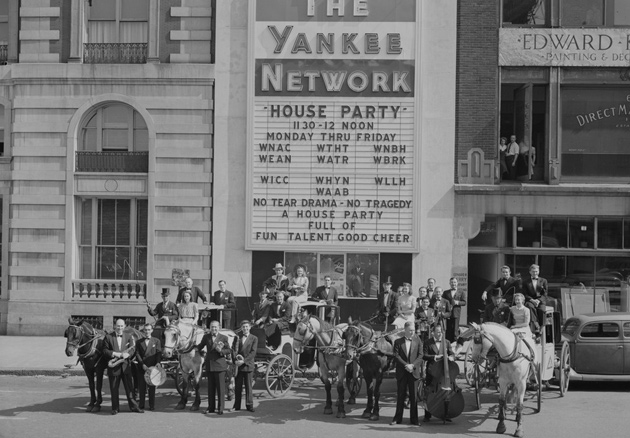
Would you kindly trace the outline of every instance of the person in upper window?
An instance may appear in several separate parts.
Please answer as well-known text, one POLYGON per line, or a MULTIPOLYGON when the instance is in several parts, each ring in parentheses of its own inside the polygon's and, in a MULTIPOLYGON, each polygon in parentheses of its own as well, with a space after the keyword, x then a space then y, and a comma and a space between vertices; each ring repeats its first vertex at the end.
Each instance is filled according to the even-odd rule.
POLYGON ((516 135, 510 135, 510 141, 507 146, 506 157, 506 163, 508 170, 508 180, 516 180, 516 166, 520 151, 520 147, 516 140, 516 135))

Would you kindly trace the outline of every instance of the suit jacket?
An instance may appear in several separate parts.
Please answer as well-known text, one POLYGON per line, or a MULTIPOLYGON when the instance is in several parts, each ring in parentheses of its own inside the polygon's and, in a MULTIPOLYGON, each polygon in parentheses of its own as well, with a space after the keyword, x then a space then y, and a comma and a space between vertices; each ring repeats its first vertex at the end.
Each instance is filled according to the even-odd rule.
POLYGON ((378 312, 383 314, 387 313, 389 315, 393 317, 396 315, 398 307, 398 300, 397 293, 393 291, 389 291, 389 294, 387 298, 387 302, 384 302, 384 290, 378 294, 377 298, 378 306, 378 312))
POLYGON ((337 305, 338 303, 338 294, 337 289, 331 286, 329 291, 327 294, 325 286, 320 286, 315 289, 315 291, 312 296, 312 298, 317 300, 332 301, 332 304, 337 305))
MULTIPOLYGON (((176 321, 179 317, 179 312, 176 304, 170 301, 168 301, 165 306, 164 302, 158 303, 154 310, 149 309, 148 312, 151 316, 156 316, 158 319, 164 316, 168 317, 170 322, 176 321)), ((160 321, 160 325, 164 326, 163 320, 160 321)))
MULTIPOLYGON (((107 335, 106 334, 103 345, 103 350, 106 360, 108 361, 114 358, 113 353, 116 352, 123 352, 128 351, 130 358, 135 354, 135 340, 130 334, 123 332, 121 346, 123 347, 119 349, 115 332, 107 335)), ((130 359, 126 359, 120 364, 115 367, 111 368, 108 367, 108 373, 113 376, 128 372, 130 361, 130 359)))
POLYGON ((416 325, 420 331, 430 331, 431 327, 435 320, 435 310, 430 307, 426 311, 422 307, 418 307, 415 313, 416 325))
POLYGON ((245 339, 242 335, 235 339, 233 347, 234 355, 241 355, 244 360, 244 364, 239 367, 239 372, 253 372, 255 368, 254 360, 258 346, 258 338, 251 333, 245 339))
POLYGON ((205 364, 207 372, 219 372, 227 370, 228 366, 226 358, 231 357, 232 351, 230 347, 228 338, 225 335, 218 333, 214 342, 212 342, 211 335, 212 334, 208 333, 203 336, 201 342, 196 346, 200 352, 205 346, 207 350, 205 358, 205 364), (219 341, 223 343, 223 347, 218 350, 217 349, 219 341))
POLYGON ((451 318, 459 318, 461 314, 461 307, 466 305, 467 296, 466 292, 460 290, 456 290, 451 289, 444 291, 443 298, 447 299, 451 305, 451 318), (455 301, 462 303, 456 305, 455 301))
POLYGON ((436 314, 442 314, 446 318, 450 318, 452 309, 450 301, 449 301, 443 297, 441 299, 439 302, 435 299, 435 295, 434 298, 430 300, 430 305, 436 312, 436 314))
MULTIPOLYGON (((423 358, 426 362, 427 371, 430 367, 436 361, 435 356, 442 354, 442 348, 441 343, 436 343, 436 341, 432 336, 424 345, 423 358)), ((447 353, 448 356, 453 355, 453 353, 449 340, 446 341, 447 353)))
MULTIPOLYGON (((201 298, 204 303, 207 302, 206 296, 204 294, 197 286, 193 286, 190 290, 191 296, 191 302, 196 303, 197 303, 199 298, 201 298)), ((187 289, 188 288, 184 287, 179 290, 179 291, 176 302, 178 304, 182 302, 183 300, 183 294, 187 289)))
POLYGON ((541 277, 538 278, 537 285, 534 289, 533 283, 531 277, 528 277, 523 283, 522 290, 525 296, 526 302, 529 302, 536 299, 545 301, 548 295, 548 284, 547 280, 541 277))
POLYGON ((268 322, 270 317, 271 311, 271 305, 274 303, 268 299, 262 302, 255 303, 252 312, 252 323, 254 324, 258 319, 263 319, 262 323, 264 324, 268 322))
POLYGON ((484 314, 484 322, 493 322, 507 326, 510 315, 510 307, 506 303, 502 302, 498 305, 500 306, 495 306, 494 303, 490 303, 485 307, 484 314))
POLYGON ((267 281, 272 280, 276 281, 277 286, 276 289, 285 292, 285 296, 290 296, 291 294, 287 292, 287 288, 289 285, 289 280, 287 276, 283 274, 279 280, 276 275, 272 275, 267 281))
POLYGON ((507 302, 511 303, 513 299, 514 294, 520 291, 521 287, 520 282, 515 278, 510 276, 505 282, 503 278, 499 279, 495 282, 488 286, 485 290, 488 294, 489 292, 494 289, 500 288, 507 302))
POLYGON ((394 357, 396 364, 396 375, 397 381, 401 379, 409 372, 404 368, 408 364, 414 364, 413 378, 417 380, 420 379, 422 374, 423 352, 423 343, 415 334, 411 338, 411 343, 409 353, 406 352, 405 337, 397 339, 394 343, 394 357))
MULTIPOLYGON (((219 290, 214 292, 212 302, 217 305, 223 305, 227 309, 235 309, 236 307, 234 294, 230 291, 226 290, 221 297, 221 291, 219 290)), ((222 311, 223 316, 223 320, 227 327, 231 327, 225 322, 231 321, 233 311, 222 311)))
POLYGON ((136 359, 142 369, 143 364, 150 368, 151 367, 156 365, 160 362, 161 358, 162 349, 160 340, 152 336, 149 340, 149 346, 146 345, 146 339, 141 339, 136 342, 135 350, 136 354, 136 359))

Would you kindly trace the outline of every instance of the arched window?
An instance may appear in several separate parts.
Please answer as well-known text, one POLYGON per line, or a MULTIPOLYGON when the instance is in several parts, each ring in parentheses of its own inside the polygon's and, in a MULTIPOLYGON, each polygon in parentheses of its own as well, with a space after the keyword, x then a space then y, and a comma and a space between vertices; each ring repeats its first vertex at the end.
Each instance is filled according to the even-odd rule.
POLYGON ((140 114, 132 108, 123 104, 111 104, 97 108, 92 115, 88 117, 87 122, 83 127, 79 149, 83 151, 91 151, 96 152, 111 151, 148 152, 148 133, 146 123, 140 114))

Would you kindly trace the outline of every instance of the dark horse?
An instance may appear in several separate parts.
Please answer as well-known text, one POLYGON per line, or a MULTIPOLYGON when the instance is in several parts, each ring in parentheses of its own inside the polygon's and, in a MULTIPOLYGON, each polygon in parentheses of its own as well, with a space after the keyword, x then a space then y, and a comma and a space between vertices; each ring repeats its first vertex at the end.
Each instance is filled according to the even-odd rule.
POLYGON ((367 389, 367 405, 362 415, 362 418, 369 418, 370 421, 378 421, 380 409, 379 403, 380 397, 380 388, 383 378, 384 373, 391 368, 393 360, 393 346, 385 334, 382 335, 374 331, 370 325, 357 321, 350 321, 347 329, 344 335, 346 343, 346 350, 350 359, 358 361, 363 373, 367 389))
POLYGON ((64 336, 67 340, 65 352, 68 357, 72 357, 76 350, 78 356, 78 360, 82 365, 88 380, 90 391, 90 402, 87 408, 87 412, 100 412, 102 401, 102 392, 103 376, 104 372, 107 367, 107 361, 103 355, 103 340, 106 333, 102 330, 94 329, 90 324, 82 320, 76 322, 70 318, 68 321, 70 326, 66 329, 64 336))

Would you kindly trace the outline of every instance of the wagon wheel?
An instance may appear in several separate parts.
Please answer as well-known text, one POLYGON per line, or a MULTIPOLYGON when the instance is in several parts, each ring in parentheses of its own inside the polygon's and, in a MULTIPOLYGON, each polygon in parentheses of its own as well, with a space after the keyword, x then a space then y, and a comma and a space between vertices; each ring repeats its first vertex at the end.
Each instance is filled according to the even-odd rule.
POLYGON ((539 363, 537 367, 535 367, 536 373, 536 392, 537 406, 535 410, 536 413, 539 413, 541 411, 542 391, 542 379, 541 381, 542 375, 542 363, 539 363))
MULTIPOLYGON (((184 381, 184 377, 182 369, 178 366, 175 373, 175 382, 176 388, 180 396, 184 396, 184 387, 183 385, 184 381)), ((186 396, 190 396, 192 392, 191 389, 194 388, 194 378, 190 375, 187 376, 188 380, 188 395, 186 396)))
POLYGON ((559 368, 559 376, 560 394, 563 398, 569 388, 570 374, 571 365, 570 360, 570 355, 569 344, 565 341, 562 345, 559 368))
POLYGON ((363 379, 362 371, 358 364, 354 361, 347 365, 346 372, 346 385, 351 394, 358 395, 362 387, 363 379))
POLYGON ((480 395, 481 391, 480 380, 479 378, 480 370, 479 364, 475 364, 473 368, 474 368, 474 381, 475 397, 477 409, 480 409, 481 407, 480 395))
POLYGON ((479 358, 479 362, 476 364, 472 360, 472 342, 465 354, 464 361, 464 373, 466 381, 469 386, 475 386, 475 382, 478 381, 480 389, 484 387, 486 383, 487 373, 487 359, 483 359, 479 358))
POLYGON ((270 395, 275 398, 283 397, 289 390, 293 382, 295 373, 292 361, 289 357, 283 354, 279 354, 271 359, 267 366, 267 369, 265 373, 265 381, 267 390, 270 395))

